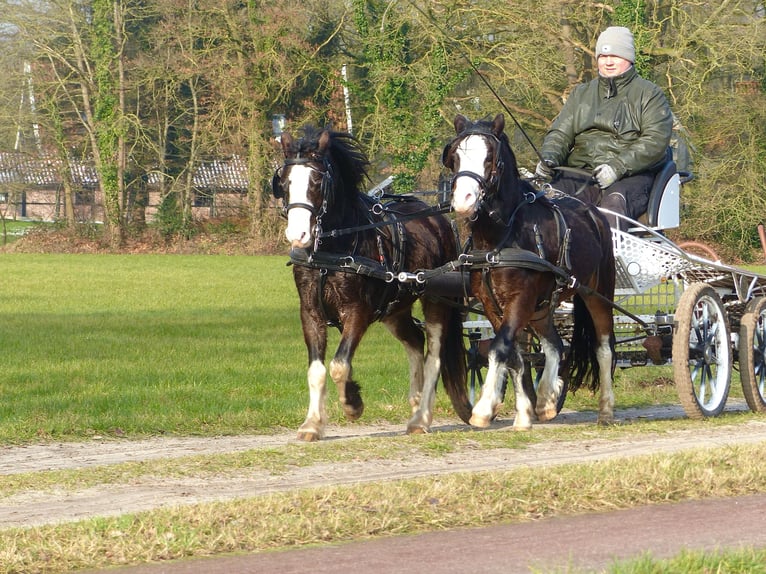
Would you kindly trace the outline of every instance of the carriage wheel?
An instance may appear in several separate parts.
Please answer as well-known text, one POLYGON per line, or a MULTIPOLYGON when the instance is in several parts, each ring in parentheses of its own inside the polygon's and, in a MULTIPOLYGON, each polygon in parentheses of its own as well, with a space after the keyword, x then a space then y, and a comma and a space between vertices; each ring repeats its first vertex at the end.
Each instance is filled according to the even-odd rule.
POLYGON ((691 241, 686 241, 678 244, 678 247, 689 254, 705 257, 712 261, 720 261, 720 258, 713 248, 703 243, 691 241))
POLYGON ((744 395, 749 408, 754 412, 766 412, 766 297, 760 297, 750 301, 747 305, 741 320, 739 339, 739 358, 740 374, 744 395))
POLYGON ((729 391, 731 381, 732 355, 730 343, 730 328, 722 301, 713 288, 704 283, 695 283, 683 292, 677 309, 673 337, 672 358, 675 382, 681 403, 688 417, 697 419, 720 414, 724 407, 729 391))

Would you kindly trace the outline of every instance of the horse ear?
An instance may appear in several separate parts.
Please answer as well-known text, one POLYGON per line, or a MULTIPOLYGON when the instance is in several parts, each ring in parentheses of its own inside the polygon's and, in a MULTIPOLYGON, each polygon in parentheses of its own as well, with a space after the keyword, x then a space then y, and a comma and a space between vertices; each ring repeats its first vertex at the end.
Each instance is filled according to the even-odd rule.
POLYGON ((280 139, 284 155, 287 157, 291 144, 292 146, 293 139, 291 135, 287 132, 282 132, 280 139))
POLYGON ((468 118, 461 114, 458 114, 455 118, 453 123, 456 133, 459 134, 465 129, 465 127, 469 122, 468 118))
POLYGON ((441 160, 442 165, 447 168, 451 170, 453 169, 453 164, 454 164, 452 156, 450 153, 452 146, 449 142, 444 148, 442 153, 441 160))
POLYGON ((493 133, 498 137, 503 133, 505 124, 504 117, 502 113, 496 115, 493 121, 493 133))
POLYGON ((331 135, 329 130, 323 130, 320 135, 318 141, 318 152, 323 155, 329 147, 330 143, 330 139, 331 135))

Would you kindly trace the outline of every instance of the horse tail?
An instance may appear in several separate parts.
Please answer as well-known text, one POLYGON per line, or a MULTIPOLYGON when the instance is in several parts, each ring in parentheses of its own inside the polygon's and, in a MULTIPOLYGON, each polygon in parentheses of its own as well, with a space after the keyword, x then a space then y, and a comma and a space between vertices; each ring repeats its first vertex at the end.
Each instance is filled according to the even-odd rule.
POLYGON ((472 414, 472 405, 468 394, 467 383, 467 371, 465 341, 463 335, 463 318, 459 307, 451 307, 446 327, 447 331, 441 354, 441 377, 446 391, 457 414, 463 422, 468 423, 472 414))
POLYGON ((569 386, 570 390, 575 391, 582 386, 586 379, 590 378, 589 387, 593 392, 598 388, 600 371, 599 364, 596 356, 597 340, 595 326, 583 299, 580 295, 574 295, 573 300, 573 330, 571 339, 568 364, 569 386))

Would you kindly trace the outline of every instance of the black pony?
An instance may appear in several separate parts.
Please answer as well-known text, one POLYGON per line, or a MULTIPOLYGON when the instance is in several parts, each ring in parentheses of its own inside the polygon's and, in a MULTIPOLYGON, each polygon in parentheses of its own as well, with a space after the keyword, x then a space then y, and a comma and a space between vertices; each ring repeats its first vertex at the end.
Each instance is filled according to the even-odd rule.
POLYGON ((453 122, 457 135, 446 147, 443 154, 443 164, 454 172, 452 183, 452 206, 458 214, 468 218, 473 251, 463 256, 471 271, 471 289, 481 302, 496 335, 489 350, 487 375, 480 400, 474 405, 470 424, 481 427, 488 426, 502 403, 502 394, 506 373, 510 371, 516 396, 515 429, 530 429, 535 413, 540 421, 556 417, 565 383, 561 376, 569 376, 569 388, 576 390, 590 374, 591 389, 600 386, 599 423, 607 423, 613 420, 614 325, 612 312, 615 278, 615 265, 609 223, 596 207, 569 196, 549 198, 519 177, 516 160, 504 131, 504 116, 500 114, 492 120, 471 121, 459 114, 453 122), (529 325, 538 338, 546 358, 534 409, 522 386, 524 363, 517 343, 529 325), (565 348, 552 320, 559 303, 573 297, 574 331, 564 373, 558 373, 565 348))
POLYGON ((404 346, 409 360, 411 417, 406 428, 409 433, 427 432, 432 422, 435 387, 439 374, 459 416, 467 422, 472 408, 467 394, 465 356, 460 307, 423 294, 422 285, 415 279, 422 270, 435 269, 457 258, 456 236, 448 219, 422 202, 407 197, 381 204, 360 190, 367 178, 368 160, 353 135, 307 125, 300 140, 283 132, 282 144, 285 160, 272 181, 274 195, 286 202, 287 222, 286 235, 291 247, 294 278, 300 300, 300 313, 308 357, 309 408, 297 437, 308 441, 321 439, 327 422, 325 360, 328 324, 340 328, 340 343, 329 366, 329 375, 336 384, 345 416, 353 421, 361 416, 364 407, 358 384, 352 378, 352 359, 363 336, 372 323, 379 319, 404 346), (426 332, 412 316, 413 304, 420 298, 426 332))

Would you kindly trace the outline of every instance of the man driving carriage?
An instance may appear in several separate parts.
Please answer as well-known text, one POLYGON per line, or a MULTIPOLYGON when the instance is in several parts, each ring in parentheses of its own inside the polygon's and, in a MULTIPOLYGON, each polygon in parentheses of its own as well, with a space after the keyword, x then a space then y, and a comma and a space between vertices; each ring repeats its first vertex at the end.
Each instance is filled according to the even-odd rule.
MULTIPOLYGON (((632 32, 626 27, 609 27, 599 36, 596 47, 598 77, 575 87, 545 136, 540 152, 542 160, 537 164, 536 176, 550 181, 554 188, 597 204, 614 212, 636 219, 646 211, 650 192, 656 173, 666 159, 672 133, 673 117, 666 97, 657 85, 639 76, 635 68, 635 48, 632 32), (569 172, 566 167, 579 169, 569 172)), ((608 217, 612 226, 618 225, 614 217, 608 217)))

